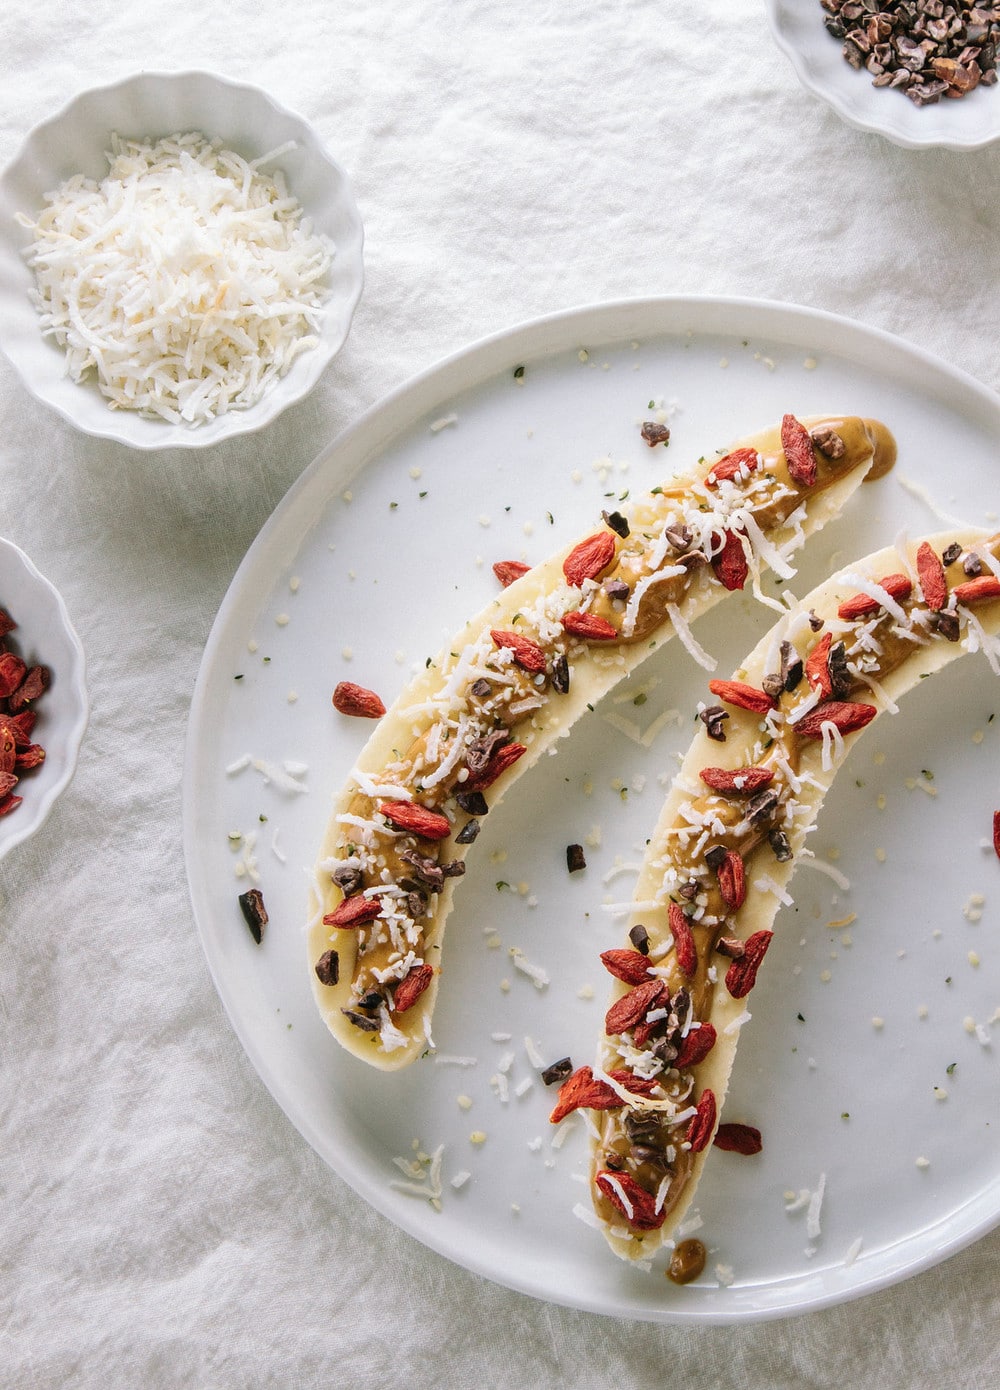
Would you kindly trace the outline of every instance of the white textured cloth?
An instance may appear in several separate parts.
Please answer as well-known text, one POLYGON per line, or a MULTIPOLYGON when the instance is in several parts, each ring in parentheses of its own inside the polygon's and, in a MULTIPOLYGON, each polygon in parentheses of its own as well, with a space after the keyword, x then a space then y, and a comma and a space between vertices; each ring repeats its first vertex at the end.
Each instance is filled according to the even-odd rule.
POLYGON ((247 546, 293 480, 327 442, 390 388, 475 339, 545 313, 600 300, 664 293, 746 295, 820 306, 900 334, 1000 389, 996 334, 1000 151, 911 153, 849 128, 799 87, 754 0, 614 0, 605 6, 495 0, 370 0, 349 7, 320 0, 146 0, 141 4, 7 1, 0 22, 0 164, 12 159, 27 131, 77 91, 144 69, 206 68, 258 84, 311 120, 351 175, 366 227, 366 290, 347 346, 313 394, 265 431, 200 454, 144 455, 79 435, 29 396, 5 360, 0 365, 0 532, 22 546, 64 594, 87 651, 93 712, 76 779, 43 829, 0 864, 0 1098, 3 1196, 0 1252, 0 1383, 14 1390, 112 1386, 306 1390, 324 1385, 491 1386, 980 1387, 1000 1382, 1000 1232, 903 1284, 854 1304, 773 1324, 701 1329, 624 1323, 539 1303, 450 1265, 366 1207, 289 1126, 244 1055, 216 998, 195 933, 181 853, 180 772, 188 703, 211 621, 247 546))

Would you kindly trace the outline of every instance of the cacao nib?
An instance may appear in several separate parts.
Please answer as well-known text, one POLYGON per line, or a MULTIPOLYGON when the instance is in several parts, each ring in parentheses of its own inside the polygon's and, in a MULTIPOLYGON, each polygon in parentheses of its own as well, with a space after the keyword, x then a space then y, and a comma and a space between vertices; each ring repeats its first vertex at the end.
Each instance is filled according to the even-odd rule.
POLYGON ((570 873, 578 872, 586 867, 586 861, 583 847, 579 844, 569 844, 566 849, 567 868, 570 873))
POLYGON ((553 659, 551 667, 551 678, 554 689, 559 693, 564 694, 568 693, 570 685, 570 676, 568 660, 564 653, 560 653, 553 659))
POLYGON ((238 901, 244 918, 254 940, 258 945, 262 942, 263 930, 269 920, 260 888, 253 888, 238 896, 238 901))
POLYGON ((323 953, 315 965, 315 974, 322 984, 329 986, 337 985, 339 978, 339 956, 335 950, 331 949, 323 953))
POLYGON ((650 942, 647 929, 642 924, 636 924, 630 930, 628 934, 631 942, 635 949, 644 955, 648 955, 650 947, 650 942))
POLYGON ((540 1074, 543 1083, 548 1086, 565 1081, 573 1072, 571 1057, 564 1057, 543 1069, 540 1074))

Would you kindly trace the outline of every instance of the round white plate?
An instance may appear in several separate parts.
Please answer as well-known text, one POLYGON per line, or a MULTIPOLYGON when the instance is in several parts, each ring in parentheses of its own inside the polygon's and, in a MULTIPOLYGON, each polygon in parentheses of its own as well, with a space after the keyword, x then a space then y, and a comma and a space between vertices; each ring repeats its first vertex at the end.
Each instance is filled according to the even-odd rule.
POLYGON ((830 105, 848 124, 883 136, 901 147, 917 149, 944 147, 970 151, 984 147, 1000 138, 1000 87, 980 87, 961 99, 944 99, 920 109, 899 91, 875 88, 870 73, 853 69, 842 56, 842 40, 833 39, 824 26, 825 13, 818 0, 767 0, 767 11, 773 37, 788 58, 803 86, 830 105))
MULTIPOLYGON (((1000 1110, 996 1055, 964 1021, 1000 1037, 1000 957, 991 927, 1000 864, 987 848, 996 791, 999 684, 981 657, 968 657, 912 693, 898 719, 882 719, 858 746, 833 791, 813 844, 854 886, 802 868, 754 997, 724 1117, 758 1124, 766 1145, 757 1159, 715 1152, 698 1197, 710 1262, 704 1279, 685 1288, 619 1262, 572 1210, 586 1196, 587 1136, 578 1118, 561 1148, 546 1118, 554 1100, 531 1065, 523 1040, 530 1035, 544 1059, 592 1060, 608 994, 598 952, 621 940, 605 902, 630 898, 631 874, 706 690, 706 674, 673 642, 638 671, 625 702, 606 701, 489 816, 455 900, 434 1031, 438 1053, 395 1075, 373 1071, 338 1048, 313 1009, 304 939, 307 886, 330 806, 372 726, 336 715, 329 700, 336 681, 350 678, 390 698, 495 591, 494 559, 539 560, 592 525, 603 509, 784 413, 850 412, 881 417, 897 435, 901 460, 894 474, 861 490, 844 518, 811 542, 792 587, 803 593, 832 569, 897 537, 943 529, 944 513, 988 525, 1000 408, 990 392, 913 347, 845 320, 800 308, 751 301, 671 298, 610 304, 556 315, 474 345, 393 393, 320 456, 284 499, 245 558, 213 626, 192 704, 184 782, 185 851, 197 925, 217 987, 253 1066, 300 1132, 359 1195, 423 1243, 468 1268, 541 1298, 603 1313, 663 1321, 752 1321, 834 1303, 901 1279, 973 1240, 1000 1221, 1000 1110), (392 1186, 415 1148, 442 1156, 441 1208, 392 1186), (270 918, 262 946, 254 945, 236 903, 254 863, 270 918), (805 1208, 786 1212, 786 1193, 816 1192, 825 1174, 820 1236, 808 1237, 805 1208), (639 428, 660 402, 673 412, 670 448, 648 449, 639 428), (551 976, 541 991, 513 963, 515 948, 551 976), (565 846, 585 844, 587 870, 568 876, 565 846), (639 738, 677 709, 645 747, 639 738)), ((772 611, 738 594, 698 625, 698 637, 729 673, 771 623, 772 611)))

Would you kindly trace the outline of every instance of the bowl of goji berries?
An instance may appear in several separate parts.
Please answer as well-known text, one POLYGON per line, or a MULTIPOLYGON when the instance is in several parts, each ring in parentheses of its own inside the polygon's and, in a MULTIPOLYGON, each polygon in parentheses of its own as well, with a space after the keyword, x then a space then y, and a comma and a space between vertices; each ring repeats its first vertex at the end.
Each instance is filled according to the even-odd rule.
POLYGON ((17 545, 0 538, 0 858, 38 829, 73 776, 89 714, 84 653, 61 595, 17 545))
POLYGON ((1000 48, 1000 3, 996 0, 766 0, 773 36, 790 60, 802 85, 827 102, 849 124, 880 135, 905 148, 946 147, 970 152, 1000 139, 1000 84, 996 65, 1000 48))

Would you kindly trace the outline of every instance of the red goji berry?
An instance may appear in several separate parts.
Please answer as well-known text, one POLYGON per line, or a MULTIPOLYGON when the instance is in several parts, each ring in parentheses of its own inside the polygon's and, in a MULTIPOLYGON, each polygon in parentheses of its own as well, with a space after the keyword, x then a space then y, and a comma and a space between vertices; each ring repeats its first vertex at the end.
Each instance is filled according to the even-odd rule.
POLYGON ((753 934, 746 940, 744 954, 740 959, 733 961, 726 973, 725 981, 727 989, 731 996, 737 999, 745 997, 754 987, 758 970, 773 937, 773 931, 763 930, 753 934))
POLYGON ((644 982, 648 978, 649 964, 647 957, 633 949, 612 949, 601 953, 600 958, 606 969, 614 976, 624 982, 634 985, 644 982))
POLYGON ((614 535, 609 531, 603 531, 590 536, 576 545, 563 562, 563 572, 568 582, 575 587, 580 587, 588 579, 596 579, 614 560, 616 553, 616 543, 614 535))
POLYGON ((753 472, 759 467, 761 460, 758 451, 751 447, 742 447, 732 451, 719 460, 712 468, 705 480, 707 486, 716 487, 721 481, 732 480, 743 472, 753 472))
POLYGON ((810 487, 815 484, 817 476, 817 464, 812 440, 807 429, 791 414, 785 413, 781 423, 781 441, 789 474, 795 482, 804 487, 810 487))
POLYGON ((719 1124, 713 1141, 715 1146, 723 1150, 734 1152, 744 1155, 753 1155, 761 1152, 763 1146, 761 1132, 756 1127, 736 1122, 719 1124))
POLYGON ((531 569, 525 562, 510 560, 495 562, 492 567, 494 574, 504 588, 508 587, 531 569))
POLYGON ((722 548, 710 561, 719 580, 726 589, 732 591, 742 590, 749 574, 749 566, 740 534, 733 530, 727 530, 723 533, 724 541, 722 548))
POLYGON ((746 895, 746 879, 744 861, 737 850, 727 849, 724 858, 716 870, 718 886, 725 905, 731 911, 736 911, 743 905, 746 895))
POLYGON ((542 648, 532 640, 516 632, 501 630, 491 630, 491 637, 498 648, 511 650, 515 664, 530 673, 539 673, 544 671, 546 666, 546 657, 542 648))
POLYGON ((669 996, 664 982, 659 979, 650 979, 628 991, 612 1005, 607 1012, 605 1020, 605 1031, 610 1037, 628 1031, 645 1018, 646 1014, 664 1002, 669 996))
POLYGON ((434 967, 425 963, 412 967, 395 988, 392 1008, 394 1013, 403 1013, 412 1007, 429 986, 434 976, 434 967))
POLYGON ((1000 597, 1000 579, 992 575, 983 575, 956 586, 953 592, 957 601, 966 604, 988 599, 1000 597))
POLYGON ((717 1105, 715 1095, 709 1088, 702 1092, 697 1105, 696 1113, 690 1120, 686 1135, 686 1139, 690 1149, 694 1153, 701 1152, 708 1144, 715 1128, 717 1116, 717 1105))
POLYGON ((561 626, 571 635, 587 640, 606 641, 616 640, 619 636, 619 632, 610 622, 596 614, 580 611, 573 611, 564 615, 561 626))
POLYGON ((668 907, 668 916, 669 926, 674 939, 674 950, 678 966, 682 974, 688 978, 693 977, 697 969, 697 952, 691 928, 687 917, 679 904, 671 902, 668 907))
MULTIPOLYGON (((881 609, 882 605, 878 599, 865 593, 859 593, 841 603, 838 608, 838 617, 846 621, 854 621, 871 616, 881 609)), ((902 601, 908 598, 912 592, 912 582, 907 575, 897 573, 885 576, 876 581, 890 597, 898 601, 902 601)))
POLYGON ((942 560, 929 542, 925 541, 919 545, 916 557, 916 568, 922 594, 929 609, 934 612, 940 612, 948 602, 948 585, 942 560))
POLYGON ((877 708, 867 703, 829 700, 816 706, 792 726, 798 736, 806 738, 823 738, 823 724, 829 723, 841 734, 851 733, 864 727, 878 714, 877 708))
POLYGON ((344 899, 332 913, 324 915, 322 924, 343 929, 349 929, 375 920, 379 915, 381 908, 378 897, 367 897, 360 893, 344 899))
POLYGON ((708 683, 709 691, 724 702, 755 713, 765 714, 776 708, 773 699, 764 691, 745 683, 732 680, 713 680, 708 683))
POLYGON ((709 1054, 717 1040, 717 1032, 714 1026, 706 1021, 697 1028, 691 1028, 681 1043, 677 1056, 672 1065, 680 1071, 696 1066, 709 1054))
POLYGON ((667 1215, 664 1205, 657 1212, 655 1195, 647 1192, 630 1173, 602 1170, 595 1175, 595 1184, 600 1192, 635 1230, 655 1230, 662 1226, 667 1215))
POLYGON ((772 770, 758 766, 747 766, 734 769, 727 769, 712 767, 702 769, 699 774, 702 781, 713 791, 741 795, 749 795, 769 785, 775 776, 772 770))

